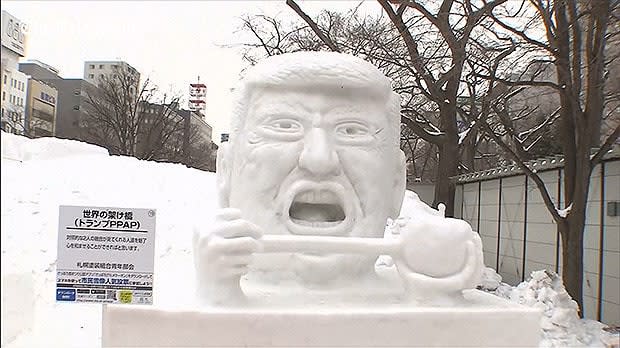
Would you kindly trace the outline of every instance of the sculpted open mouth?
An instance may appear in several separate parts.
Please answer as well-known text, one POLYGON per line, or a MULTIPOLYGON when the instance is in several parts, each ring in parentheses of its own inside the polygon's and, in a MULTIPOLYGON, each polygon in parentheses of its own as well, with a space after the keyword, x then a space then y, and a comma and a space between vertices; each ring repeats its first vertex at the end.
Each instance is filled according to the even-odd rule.
POLYGON ((351 219, 351 211, 344 201, 343 192, 335 187, 311 185, 315 187, 303 187, 296 191, 289 205, 287 226, 290 232, 294 234, 311 235, 344 235, 348 233, 351 219))

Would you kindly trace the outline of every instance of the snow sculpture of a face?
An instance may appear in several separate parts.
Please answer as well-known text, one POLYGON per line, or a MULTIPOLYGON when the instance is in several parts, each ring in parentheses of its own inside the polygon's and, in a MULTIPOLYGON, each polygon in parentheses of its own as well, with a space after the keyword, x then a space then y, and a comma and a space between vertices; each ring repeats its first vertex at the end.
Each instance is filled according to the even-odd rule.
MULTIPOLYGON (((229 143, 222 148, 218 160, 218 182, 221 206, 239 208, 243 218, 261 227, 265 234, 279 234, 358 237, 383 237, 387 217, 398 217, 405 189, 405 156, 399 148, 400 107, 398 95, 392 92, 389 80, 371 64, 350 55, 322 52, 300 52, 268 58, 248 72, 241 90, 229 143)), ((308 281, 323 282, 342 275, 353 275, 372 271, 375 258, 366 256, 333 254, 295 254, 293 266, 299 276, 308 281)))

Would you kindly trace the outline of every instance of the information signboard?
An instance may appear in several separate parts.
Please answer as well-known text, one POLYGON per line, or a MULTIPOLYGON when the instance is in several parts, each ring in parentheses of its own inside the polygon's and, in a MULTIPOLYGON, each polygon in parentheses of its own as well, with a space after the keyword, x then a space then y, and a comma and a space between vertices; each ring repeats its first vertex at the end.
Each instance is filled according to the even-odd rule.
POLYGON ((83 302, 117 304, 153 304, 153 281, 156 211, 152 209, 64 206, 60 206, 59 217, 58 249, 56 287, 56 300, 60 302, 83 302))

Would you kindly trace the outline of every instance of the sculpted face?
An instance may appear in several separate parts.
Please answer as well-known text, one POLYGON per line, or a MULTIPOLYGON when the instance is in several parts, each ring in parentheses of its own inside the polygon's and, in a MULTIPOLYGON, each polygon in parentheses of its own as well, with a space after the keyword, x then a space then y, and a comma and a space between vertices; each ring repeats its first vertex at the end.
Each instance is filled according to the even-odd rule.
MULTIPOLYGON (((284 89, 276 87, 265 87, 255 91, 250 97, 245 123, 238 136, 230 172, 230 206, 241 209, 244 218, 263 228, 265 234, 281 234, 372 237, 382 237, 387 217, 394 214, 395 195, 400 197, 399 189, 403 165, 399 149, 394 146, 394 127, 388 127, 387 101, 377 100, 371 94, 356 92, 355 96, 331 88, 311 89, 284 89)), ((363 256, 341 255, 295 255, 295 270, 306 280, 324 281, 343 273, 358 273, 373 270, 374 260, 363 256)))

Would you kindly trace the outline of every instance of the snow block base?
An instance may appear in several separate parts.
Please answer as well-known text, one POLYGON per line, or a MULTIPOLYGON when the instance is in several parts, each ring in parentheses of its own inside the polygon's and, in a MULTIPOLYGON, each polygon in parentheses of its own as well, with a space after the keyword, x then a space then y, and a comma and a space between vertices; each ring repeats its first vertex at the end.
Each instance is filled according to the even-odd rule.
POLYGON ((369 308, 237 309, 170 309, 154 307, 122 305, 109 305, 104 307, 103 314, 102 347, 170 347, 174 346, 195 347, 321 347, 329 346, 364 347, 537 347, 540 339, 540 311, 518 305, 479 291, 472 291, 466 296, 476 301, 461 307, 402 307, 369 308))

